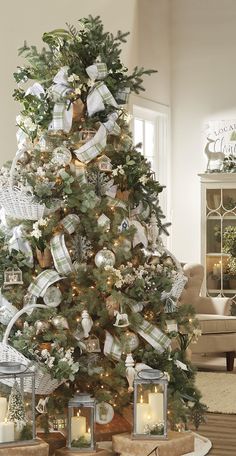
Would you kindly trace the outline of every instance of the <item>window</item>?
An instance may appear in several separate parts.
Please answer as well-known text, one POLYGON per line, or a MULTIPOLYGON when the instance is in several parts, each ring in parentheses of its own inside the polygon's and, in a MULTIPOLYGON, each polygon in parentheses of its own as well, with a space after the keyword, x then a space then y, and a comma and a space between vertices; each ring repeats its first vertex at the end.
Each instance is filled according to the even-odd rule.
POLYGON ((170 166, 170 149, 169 145, 170 127, 169 128, 170 118, 169 107, 165 106, 137 97, 132 97, 133 131, 134 145, 141 143, 140 152, 148 159, 155 174, 155 178, 163 185, 167 187, 159 195, 160 204, 167 221, 171 221, 170 200, 171 191, 170 166))

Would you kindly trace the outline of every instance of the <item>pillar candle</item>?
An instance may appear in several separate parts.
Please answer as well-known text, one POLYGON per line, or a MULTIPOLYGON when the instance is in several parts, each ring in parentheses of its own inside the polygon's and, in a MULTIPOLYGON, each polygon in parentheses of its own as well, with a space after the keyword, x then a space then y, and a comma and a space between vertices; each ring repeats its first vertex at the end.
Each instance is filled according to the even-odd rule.
POLYGON ((91 442, 91 433, 90 428, 88 428, 88 432, 85 432, 84 436, 87 443, 90 444, 91 442))
POLYGON ((150 405, 147 403, 143 403, 143 398, 141 395, 140 403, 137 403, 136 408, 136 432, 143 435, 145 426, 150 422, 150 405))
POLYGON ((151 412, 150 410, 151 416, 151 420, 152 424, 163 423, 164 419, 163 414, 163 393, 158 393, 156 388, 155 387, 155 392, 151 393, 148 394, 148 399, 150 406, 151 412))
POLYGON ((86 418, 79 415, 81 414, 79 413, 78 412, 77 416, 72 417, 71 420, 71 441, 76 440, 85 435, 86 431, 86 418))
POLYGON ((5 420, 7 409, 7 399, 4 397, 0 397, 0 422, 3 422, 5 420))
POLYGON ((10 421, 2 421, 4 422, 0 422, 0 443, 14 441, 14 422, 10 421))

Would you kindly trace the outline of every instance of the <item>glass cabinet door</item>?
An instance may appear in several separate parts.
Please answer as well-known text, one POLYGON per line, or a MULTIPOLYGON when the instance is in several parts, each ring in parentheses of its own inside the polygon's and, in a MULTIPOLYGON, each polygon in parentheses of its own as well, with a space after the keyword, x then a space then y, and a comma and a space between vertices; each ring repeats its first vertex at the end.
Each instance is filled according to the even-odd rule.
POLYGON ((225 296, 233 298, 236 294, 236 260, 226 251, 230 241, 226 240, 235 236, 235 256, 236 254, 236 189, 225 189, 221 188, 211 189, 206 190, 206 266, 206 290, 208 296, 225 296))

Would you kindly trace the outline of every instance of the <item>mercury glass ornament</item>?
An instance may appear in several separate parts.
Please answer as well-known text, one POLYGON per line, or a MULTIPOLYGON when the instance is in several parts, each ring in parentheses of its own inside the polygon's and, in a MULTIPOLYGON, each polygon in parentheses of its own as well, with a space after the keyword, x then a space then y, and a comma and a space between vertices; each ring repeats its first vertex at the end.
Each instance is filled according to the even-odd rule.
POLYGON ((133 351, 137 348, 138 348, 139 344, 139 340, 138 336, 134 333, 130 331, 127 330, 125 333, 125 339, 124 348, 127 354, 133 351))
POLYGON ((115 263, 115 256, 113 252, 104 247, 102 250, 98 251, 96 255, 95 256, 95 263, 97 267, 102 267, 109 266, 113 267, 115 263))
POLYGON ((61 303, 62 299, 62 294, 60 290, 60 289, 55 286, 52 286, 48 288, 43 297, 43 299, 45 303, 48 307, 56 307, 61 303))
POLYGON ((69 329, 69 326, 66 318, 60 315, 54 316, 51 320, 52 325, 57 329, 69 329))
POLYGON ((52 158, 51 162, 56 165, 66 166, 67 165, 71 162, 72 158, 72 155, 69 149, 68 149, 64 146, 60 146, 56 148, 55 148, 52 153, 52 158))
POLYGON ((50 329, 50 325, 49 322, 45 321, 37 320, 34 324, 34 325, 36 329, 36 335, 38 335, 46 332, 50 329))

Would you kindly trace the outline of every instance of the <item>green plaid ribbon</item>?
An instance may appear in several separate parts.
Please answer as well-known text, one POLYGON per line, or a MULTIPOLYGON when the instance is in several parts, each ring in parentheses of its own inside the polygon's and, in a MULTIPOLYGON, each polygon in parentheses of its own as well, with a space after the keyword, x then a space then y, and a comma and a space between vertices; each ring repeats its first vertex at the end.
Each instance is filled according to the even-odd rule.
POLYGON ((104 149, 106 145, 106 129, 102 124, 94 137, 78 149, 73 151, 77 158, 82 162, 88 163, 89 162, 96 157, 101 154, 104 149))
POLYGON ((115 135, 119 135, 121 130, 119 126, 116 122, 118 115, 115 111, 114 113, 111 113, 108 117, 108 121, 103 124, 109 133, 115 135))
POLYGON ((119 104, 127 104, 130 92, 130 88, 128 87, 126 87, 122 89, 119 89, 116 95, 116 99, 119 104))
POLYGON ((52 285, 54 283, 58 281, 63 279, 65 277, 61 277, 56 271, 50 269, 47 270, 45 270, 38 275, 35 279, 33 283, 31 283, 28 289, 28 292, 33 295, 37 297, 43 297, 48 287, 52 285))
POLYGON ((119 361, 122 353, 121 346, 118 340, 111 335, 108 331, 105 331, 106 335, 105 337, 104 350, 104 355, 112 357, 114 360, 119 361))
POLYGON ((80 223, 80 219, 78 215, 74 214, 68 214, 61 222, 61 223, 67 232, 70 234, 74 233, 74 232, 79 224, 80 223))
POLYGON ((142 337, 154 348, 160 353, 161 353, 168 348, 171 342, 170 338, 167 336, 160 330, 155 326, 147 321, 143 319, 143 320, 139 326, 137 327, 137 331, 141 337, 142 337))
POLYGON ((52 238, 50 242, 52 257, 53 257, 54 265, 59 274, 62 274, 67 275, 74 271, 73 265, 64 240, 64 235, 60 233, 56 235, 52 238))
POLYGON ((104 79, 107 75, 107 65, 104 63, 100 62, 96 62, 96 63, 86 68, 86 71, 89 77, 93 80, 99 80, 104 79))
POLYGON ((127 210, 126 204, 120 200, 115 198, 113 198, 109 196, 107 198, 107 202, 108 206, 113 207, 111 206, 115 207, 119 207, 123 209, 127 210))
POLYGON ((86 68, 86 71, 91 80, 94 81, 94 83, 88 95, 87 100, 87 105, 88 115, 91 116, 97 112, 105 109, 105 105, 111 105, 117 107, 117 103, 115 99, 103 81, 100 81, 105 78, 107 74, 107 68, 106 64, 102 63, 96 63, 86 68), (97 80, 99 82, 95 82, 97 80))
POLYGON ((53 118, 49 128, 54 131, 62 130, 66 132, 70 131, 72 123, 73 107, 67 99, 67 96, 72 90, 69 85, 68 80, 68 67, 65 66, 60 69, 52 81, 55 83, 50 90, 52 97, 53 101, 55 102, 53 110, 53 118))

